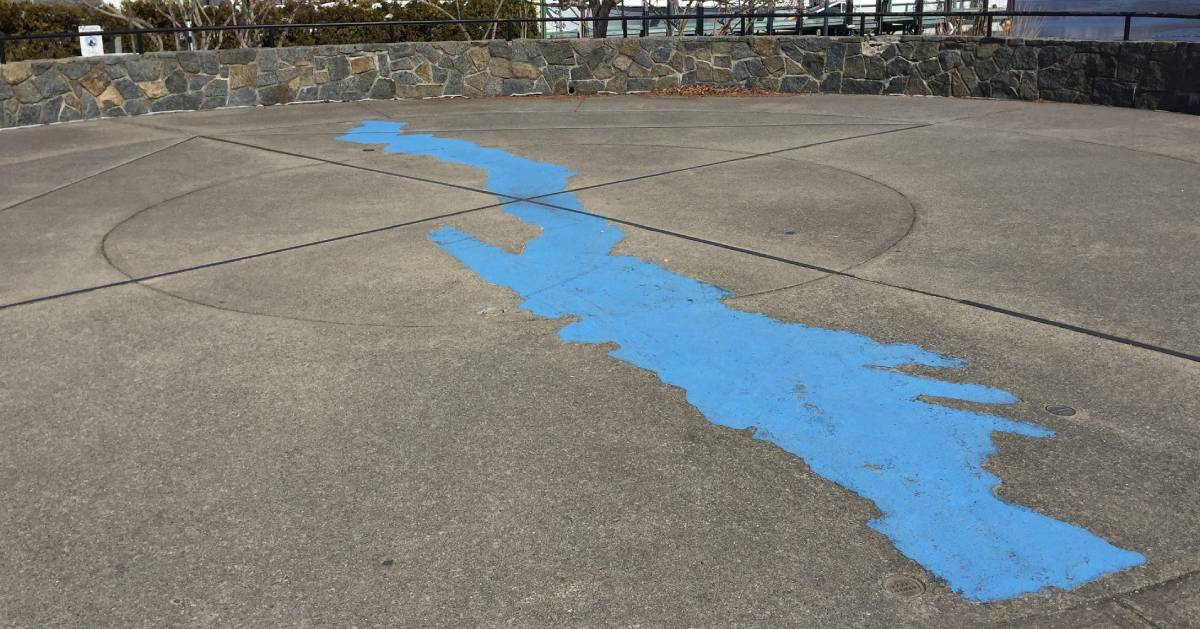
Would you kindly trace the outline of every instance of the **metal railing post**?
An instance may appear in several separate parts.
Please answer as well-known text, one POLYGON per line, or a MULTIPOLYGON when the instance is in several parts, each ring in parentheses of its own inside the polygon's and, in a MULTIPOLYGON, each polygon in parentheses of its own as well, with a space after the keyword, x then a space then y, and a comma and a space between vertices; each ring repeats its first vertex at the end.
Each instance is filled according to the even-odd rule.
POLYGON ((1124 20, 1124 26, 1123 41, 1129 41, 1131 35, 1132 15, 1126 14, 1124 20))
POLYGON ((803 0, 798 3, 798 8, 796 14, 796 20, 795 35, 801 35, 805 12, 803 0))
POLYGON ((506 41, 513 41, 513 25, 511 19, 506 19, 506 41))
POLYGON ((699 5, 697 8, 696 19, 695 36, 704 36, 704 19, 705 11, 703 6, 699 5))
POLYGON ((829 0, 825 0, 824 5, 823 13, 823 17, 822 36, 829 37, 829 0))
POLYGON ((3 64, 7 62, 6 57, 6 38, 0 36, 0 64, 3 64))
POLYGON ((622 35, 623 39, 628 37, 628 23, 627 19, 623 14, 621 19, 622 35))
POLYGON ((768 35, 774 35, 774 31, 773 24, 775 15, 773 10, 768 16, 767 21, 766 30, 768 35))
POLYGON ((994 19, 990 11, 987 17, 987 37, 993 37, 994 19))
POLYGON ((644 37, 648 36, 649 26, 649 19, 643 10, 643 16, 641 22, 641 30, 639 36, 644 37))
POLYGON ((914 35, 920 35, 924 29, 923 23, 924 17, 924 0, 916 0, 914 18, 914 35))

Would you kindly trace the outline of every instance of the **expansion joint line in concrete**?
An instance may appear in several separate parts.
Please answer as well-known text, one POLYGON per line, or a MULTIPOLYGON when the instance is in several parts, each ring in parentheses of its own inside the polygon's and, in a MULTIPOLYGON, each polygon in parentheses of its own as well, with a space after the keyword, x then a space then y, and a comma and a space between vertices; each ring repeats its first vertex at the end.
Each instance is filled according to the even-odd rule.
POLYGON ((1161 625, 1157 623, 1152 619, 1141 612, 1138 608, 1126 601, 1120 598, 1114 599, 1114 604, 1134 615, 1140 620, 1152 629, 1164 629, 1161 625))
POLYGON ((847 271, 843 271, 750 249, 635 222, 557 205, 542 201, 532 200, 537 204, 556 209, 590 216, 648 231, 653 232, 791 265, 810 270, 947 301, 962 305, 1090 336, 1195 362, 1200 362, 1200 356, 1092 329, 984 303, 864 277, 847 271))
POLYGON ((1 213, 19 206, 45 197, 68 188, 101 176, 123 167, 154 156, 163 152, 179 146, 196 138, 198 136, 191 136, 142 155, 119 163, 92 174, 43 192, 1 208, 1 213))
POLYGON ((413 220, 370 229, 264 251, 141 276, 133 277, 123 280, 28 299, 0 305, 0 310, 8 309, 66 297, 89 293, 105 289, 143 283, 148 281, 255 259, 355 238, 402 228, 422 223, 447 219, 483 210, 502 206, 507 203, 496 203, 487 205, 413 220))

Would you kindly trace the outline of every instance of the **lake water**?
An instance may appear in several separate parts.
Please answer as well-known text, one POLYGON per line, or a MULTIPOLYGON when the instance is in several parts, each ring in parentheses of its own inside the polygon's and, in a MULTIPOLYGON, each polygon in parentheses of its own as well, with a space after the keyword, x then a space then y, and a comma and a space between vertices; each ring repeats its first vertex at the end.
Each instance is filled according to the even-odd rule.
MULTIPOLYGON (((1193 14, 1200 14, 1200 0, 1018 0, 1016 9, 1028 11, 1096 11, 1109 12, 1130 11, 1193 14)), ((1043 18, 1036 35, 1023 34, 1027 37, 1037 36, 1050 38, 1118 40, 1122 38, 1124 25, 1123 18, 1096 18, 1073 17, 1069 18, 1043 18)), ((1200 20, 1189 20, 1133 19, 1131 31, 1131 40, 1169 40, 1200 41, 1200 20)))

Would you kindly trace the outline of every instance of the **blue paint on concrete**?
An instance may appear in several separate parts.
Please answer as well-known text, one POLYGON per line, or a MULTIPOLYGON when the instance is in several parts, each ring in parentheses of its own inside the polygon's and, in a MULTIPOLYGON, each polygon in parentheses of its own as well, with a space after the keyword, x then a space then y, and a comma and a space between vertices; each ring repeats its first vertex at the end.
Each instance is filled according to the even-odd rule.
MULTIPOLYGON (((961 367, 964 363, 908 344, 882 344, 859 334, 776 321, 764 315, 736 310, 722 303, 728 291, 632 257, 610 254, 624 234, 606 220, 518 201, 503 209, 542 230, 519 254, 508 253, 459 230, 444 226, 430 235, 438 245, 489 282, 512 289, 524 297, 522 307, 543 318, 578 317, 559 332, 567 342, 618 344, 611 356, 656 373, 664 383, 684 388, 687 399, 713 423, 737 429, 756 427, 754 435, 804 459, 814 472, 874 502, 883 515, 868 524, 893 542, 897 548, 967 598, 979 601, 1004 599, 1050 587, 1070 589, 1103 575, 1144 563, 1143 555, 1113 546, 1087 530, 998 499, 993 492, 1000 480, 981 466, 994 449, 993 431, 1047 438, 1054 434, 1045 428, 988 414, 950 408, 923 398, 943 398, 1004 405, 1017 401, 1011 394, 993 387, 944 381, 897 372, 899 366, 961 367)), ((462 140, 403 133, 403 123, 368 121, 340 138, 345 141, 386 146, 387 152, 425 156, 485 170, 488 188, 504 200, 552 194, 554 204, 581 210, 578 200, 565 191, 571 172, 560 165, 541 163, 462 140)))

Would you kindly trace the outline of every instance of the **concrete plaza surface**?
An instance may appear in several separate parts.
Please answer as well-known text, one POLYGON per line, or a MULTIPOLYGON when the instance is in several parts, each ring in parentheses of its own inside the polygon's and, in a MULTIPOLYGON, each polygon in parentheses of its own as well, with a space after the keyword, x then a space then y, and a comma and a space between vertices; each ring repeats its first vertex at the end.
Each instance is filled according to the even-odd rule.
POLYGON ((896 97, 627 98, 371 101, 146 116, 0 132, 0 626, 9 627, 991 627, 1200 627, 1200 117, 1072 105, 896 97), (1014 405, 964 405, 1052 429, 1051 440, 998 433, 986 469, 1003 480, 995 494, 1145 556, 1145 563, 1083 584, 980 604, 957 594, 867 525, 880 514, 873 503, 813 472, 804 460, 741 431, 718 427, 657 375, 607 355, 614 346, 563 342, 556 332, 570 321, 533 316, 512 290, 489 283, 429 240, 430 231, 447 224, 513 252, 539 231, 505 213, 479 170, 337 139, 364 120, 387 120, 568 168, 578 202, 626 233, 616 251, 727 289, 730 308, 964 358, 966 367, 922 374, 1005 389, 1020 399, 1014 405))

